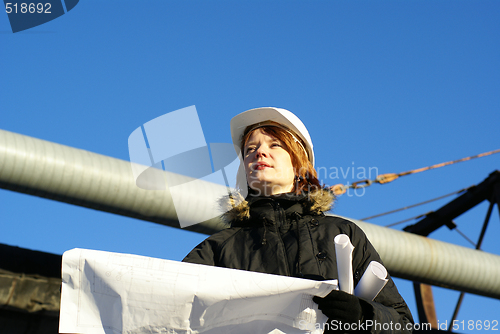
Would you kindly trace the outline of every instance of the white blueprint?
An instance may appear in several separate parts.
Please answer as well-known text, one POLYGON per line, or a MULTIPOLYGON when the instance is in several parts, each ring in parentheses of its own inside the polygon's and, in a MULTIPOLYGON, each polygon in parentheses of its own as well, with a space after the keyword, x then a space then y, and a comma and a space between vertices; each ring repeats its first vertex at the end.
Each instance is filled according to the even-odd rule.
POLYGON ((321 282, 282 276, 185 263, 133 255, 78 249, 73 249, 63 254, 62 290, 59 333, 111 334, 174 333, 190 334, 205 333, 215 334, 234 333, 315 333, 322 333, 323 325, 327 319, 312 300, 312 295, 324 296, 337 287, 336 282, 321 282))

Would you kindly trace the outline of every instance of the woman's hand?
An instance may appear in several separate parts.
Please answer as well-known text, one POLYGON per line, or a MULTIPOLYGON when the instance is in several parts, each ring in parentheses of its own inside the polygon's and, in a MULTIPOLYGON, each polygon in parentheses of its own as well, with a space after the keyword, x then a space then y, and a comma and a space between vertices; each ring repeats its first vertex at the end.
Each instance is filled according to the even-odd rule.
POLYGON ((362 305, 363 301, 355 296, 339 290, 335 290, 323 298, 316 296, 313 297, 313 301, 317 303, 320 310, 331 320, 335 319, 344 323, 356 324, 360 321, 364 321, 364 314, 362 305))

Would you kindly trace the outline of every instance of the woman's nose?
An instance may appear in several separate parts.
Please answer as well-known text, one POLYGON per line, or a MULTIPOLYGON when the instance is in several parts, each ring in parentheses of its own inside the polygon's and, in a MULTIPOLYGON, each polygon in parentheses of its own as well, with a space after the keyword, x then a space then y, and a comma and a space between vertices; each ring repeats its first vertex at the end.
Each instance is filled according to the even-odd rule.
POLYGON ((256 151, 256 156, 259 157, 264 156, 262 157, 267 157, 268 155, 268 153, 266 149, 262 144, 256 151))

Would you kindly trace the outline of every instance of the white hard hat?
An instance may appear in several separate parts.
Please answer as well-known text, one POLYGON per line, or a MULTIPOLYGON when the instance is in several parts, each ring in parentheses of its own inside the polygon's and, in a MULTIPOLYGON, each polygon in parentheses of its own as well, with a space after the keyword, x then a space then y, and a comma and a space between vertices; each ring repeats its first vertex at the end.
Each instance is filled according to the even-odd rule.
POLYGON ((276 122, 292 132, 292 135, 297 136, 304 142, 306 152, 310 162, 314 167, 314 154, 312 141, 308 132, 305 126, 299 118, 291 112, 285 109, 270 107, 263 107, 245 111, 237 115, 232 118, 230 124, 232 140, 238 154, 242 151, 240 145, 243 134, 246 128, 251 125, 257 125, 269 121, 276 122))

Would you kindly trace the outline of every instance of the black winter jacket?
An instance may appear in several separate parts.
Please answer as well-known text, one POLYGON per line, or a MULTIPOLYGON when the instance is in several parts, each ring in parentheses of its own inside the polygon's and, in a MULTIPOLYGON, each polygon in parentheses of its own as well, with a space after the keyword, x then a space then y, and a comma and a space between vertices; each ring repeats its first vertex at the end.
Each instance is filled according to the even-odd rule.
MULTIPOLYGON (((334 239, 339 234, 346 234, 355 248, 353 252, 353 265, 354 287, 358 282, 368 265, 372 261, 382 262, 378 254, 361 229, 352 222, 337 216, 325 216, 323 212, 330 209, 334 198, 332 194, 324 189, 313 193, 300 195, 286 194, 269 197, 249 197, 237 205, 225 215, 232 226, 209 237, 192 250, 183 261, 187 262, 280 275, 316 279, 338 279, 334 239)), ((365 315, 365 320, 372 320, 371 333, 400 333, 413 325, 413 319, 405 302, 399 293, 391 278, 374 301, 364 301, 368 311, 365 315)))

